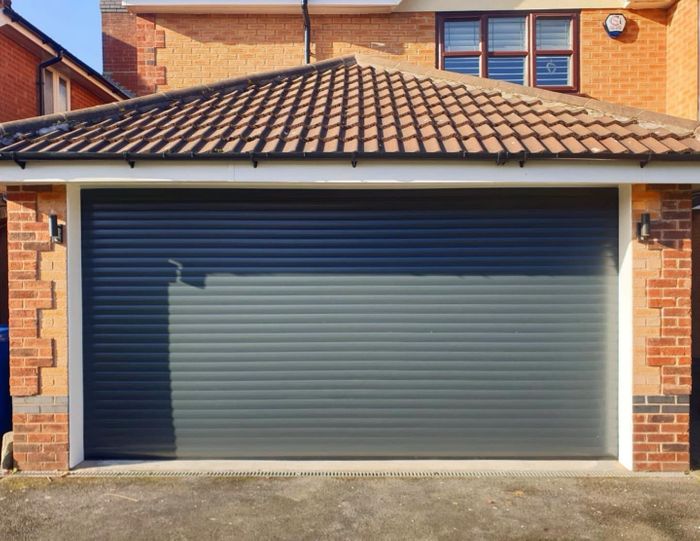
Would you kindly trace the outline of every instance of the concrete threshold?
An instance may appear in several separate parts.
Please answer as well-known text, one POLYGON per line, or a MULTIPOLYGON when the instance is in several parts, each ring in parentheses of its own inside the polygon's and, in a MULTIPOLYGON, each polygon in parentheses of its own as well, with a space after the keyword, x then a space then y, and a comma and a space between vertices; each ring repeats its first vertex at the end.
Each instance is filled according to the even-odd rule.
POLYGON ((161 476, 185 477, 191 476, 256 477, 464 477, 512 476, 517 477, 620 477, 658 475, 666 476, 670 474, 649 474, 632 473, 615 460, 569 460, 553 461, 531 460, 203 460, 129 461, 85 461, 67 475, 76 477, 161 476))

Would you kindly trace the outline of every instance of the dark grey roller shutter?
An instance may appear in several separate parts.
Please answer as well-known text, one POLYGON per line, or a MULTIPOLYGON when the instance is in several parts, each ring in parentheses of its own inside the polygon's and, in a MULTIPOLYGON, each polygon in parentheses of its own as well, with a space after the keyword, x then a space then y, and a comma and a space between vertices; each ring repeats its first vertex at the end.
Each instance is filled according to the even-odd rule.
POLYGON ((82 211, 84 328, 85 443, 88 458, 169 457, 596 457, 616 455, 617 243, 617 191, 613 189, 532 189, 419 191, 262 190, 84 190, 82 211))

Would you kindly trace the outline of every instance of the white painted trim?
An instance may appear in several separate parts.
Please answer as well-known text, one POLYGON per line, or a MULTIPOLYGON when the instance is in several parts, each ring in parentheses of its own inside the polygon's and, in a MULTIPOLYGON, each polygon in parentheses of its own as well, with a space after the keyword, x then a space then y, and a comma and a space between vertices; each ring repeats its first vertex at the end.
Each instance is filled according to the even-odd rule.
POLYGON ((633 252, 632 207, 631 186, 619 186, 619 242, 618 325, 618 460, 624 467, 633 470, 633 356, 634 352, 633 329, 633 252))
POLYGON ((348 161, 263 161, 255 169, 250 162, 202 161, 183 162, 163 161, 137 161, 133 169, 124 161, 32 161, 23 171, 13 161, 0 161, 0 184, 42 183, 95 185, 106 184, 122 185, 172 184, 185 183, 200 187, 205 185, 271 187, 370 187, 422 188, 484 186, 505 187, 528 186, 617 186, 621 184, 695 184, 700 183, 700 163, 676 162, 652 162, 642 169, 637 162, 604 160, 596 161, 574 160, 530 161, 522 168, 515 162, 499 166, 489 162, 420 160, 412 161, 360 161, 355 169, 348 161))
MULTIPOLYGON (((477 2, 461 0, 403 0, 396 10, 401 12, 430 11, 438 12, 447 11, 499 11, 571 9, 583 10, 588 9, 619 9, 625 6, 627 0, 491 0, 487 2, 477 2)), ((601 25, 600 31, 604 32, 601 25)))
MULTIPOLYGON (((132 12, 141 13, 175 12, 180 13, 278 13, 301 14, 301 0, 125 0, 121 3, 132 12)), ((400 4, 402 0, 309 0, 309 10, 313 13, 364 13, 391 12, 400 4)))
MULTIPOLYGON (((343 13, 414 12, 473 11, 530 10, 557 9, 620 9, 632 4, 639 4, 638 9, 650 8, 668 4, 676 0, 493 0, 486 5, 469 4, 461 0, 309 0, 310 11, 318 13, 343 13)), ((170 13, 300 13, 300 0, 123 0, 122 4, 131 12, 170 13)))
POLYGON ((66 113, 72 110, 71 97, 72 87, 72 83, 70 78, 64 74, 57 71, 51 68, 46 68, 42 76, 44 79, 44 86, 46 83, 46 78, 51 76, 52 94, 52 100, 51 107, 49 108, 45 98, 46 98, 45 86, 42 89, 42 94, 41 99, 44 100, 44 114, 66 113), (56 105, 60 98, 60 81, 63 80, 66 84, 67 99, 66 100, 66 109, 62 110, 56 110, 56 105))
POLYGON ((83 350, 82 328, 83 324, 82 311, 82 280, 81 259, 82 255, 81 236, 81 188, 75 184, 67 187, 67 215, 66 219, 67 261, 68 333, 68 370, 69 408, 69 467, 73 468, 84 460, 83 350))
MULTIPOLYGON (((68 362, 69 388, 69 464, 72 468, 84 461, 83 344, 81 237, 81 185, 71 182, 67 188, 67 244, 68 262, 67 266, 68 294, 68 362)), ((618 290, 618 382, 617 389, 618 411, 618 459, 621 465, 631 470, 633 466, 633 429, 632 404, 633 382, 633 317, 632 302, 633 286, 631 185, 619 185, 619 267, 618 290)), ((92 187, 104 187, 125 186, 124 182, 105 179, 92 187)), ((182 184, 177 187, 199 188, 210 183, 191 182, 187 185, 182 184)), ((311 182, 304 184, 297 182, 297 185, 313 188, 323 187, 311 182)), ((355 185, 360 189, 371 187, 366 184, 355 185)), ((394 184, 398 188, 406 186, 394 184)), ((432 184, 425 187, 436 187, 432 184)))

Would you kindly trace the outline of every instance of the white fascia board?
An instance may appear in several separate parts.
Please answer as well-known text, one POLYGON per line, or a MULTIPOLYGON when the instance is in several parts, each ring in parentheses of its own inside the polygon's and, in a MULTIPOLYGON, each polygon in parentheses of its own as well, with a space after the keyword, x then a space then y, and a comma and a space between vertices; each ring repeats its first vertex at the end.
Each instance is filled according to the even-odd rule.
MULTIPOLYGON (((177 12, 186 13, 301 13, 301 0, 123 0, 122 4, 132 12, 140 13, 177 12)), ((344 13, 391 12, 400 4, 402 0, 309 0, 309 10, 313 13, 344 13)))
MULTIPOLYGON (((670 5, 677 0, 493 0, 487 4, 462 0, 309 0, 310 11, 317 13, 337 13, 408 12, 479 11, 510 10, 575 9, 621 9, 627 7, 641 9, 670 5)), ((133 12, 152 13, 165 12, 200 13, 297 13, 300 9, 300 0, 123 0, 123 5, 133 12)))
POLYGON ((457 11, 517 11, 569 9, 574 10, 597 9, 623 9, 629 0, 492 0, 485 2, 458 0, 403 0, 394 11, 401 12, 434 12, 457 11))
POLYGON ((133 170, 126 161, 39 161, 29 162, 24 170, 11 161, 0 162, 0 184, 48 183, 94 185, 177 185, 201 186, 210 185, 257 187, 304 187, 311 188, 344 187, 368 188, 377 187, 413 188, 488 186, 576 186, 636 184, 700 184, 700 164, 683 162, 652 162, 642 169, 637 161, 595 161, 581 160, 529 161, 522 168, 515 162, 499 166, 490 162, 386 161, 360 161, 354 169, 348 161, 260 161, 256 168, 249 162, 205 161, 201 162, 137 161, 133 170))

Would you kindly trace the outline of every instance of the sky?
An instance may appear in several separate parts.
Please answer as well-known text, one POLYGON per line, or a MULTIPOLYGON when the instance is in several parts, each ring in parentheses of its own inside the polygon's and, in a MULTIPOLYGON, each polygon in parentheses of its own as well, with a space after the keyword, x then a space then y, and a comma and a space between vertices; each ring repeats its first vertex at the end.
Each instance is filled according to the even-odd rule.
POLYGON ((12 5, 13 9, 34 25, 77 57, 101 73, 102 67, 101 20, 99 8, 99 0, 13 0, 12 5))

